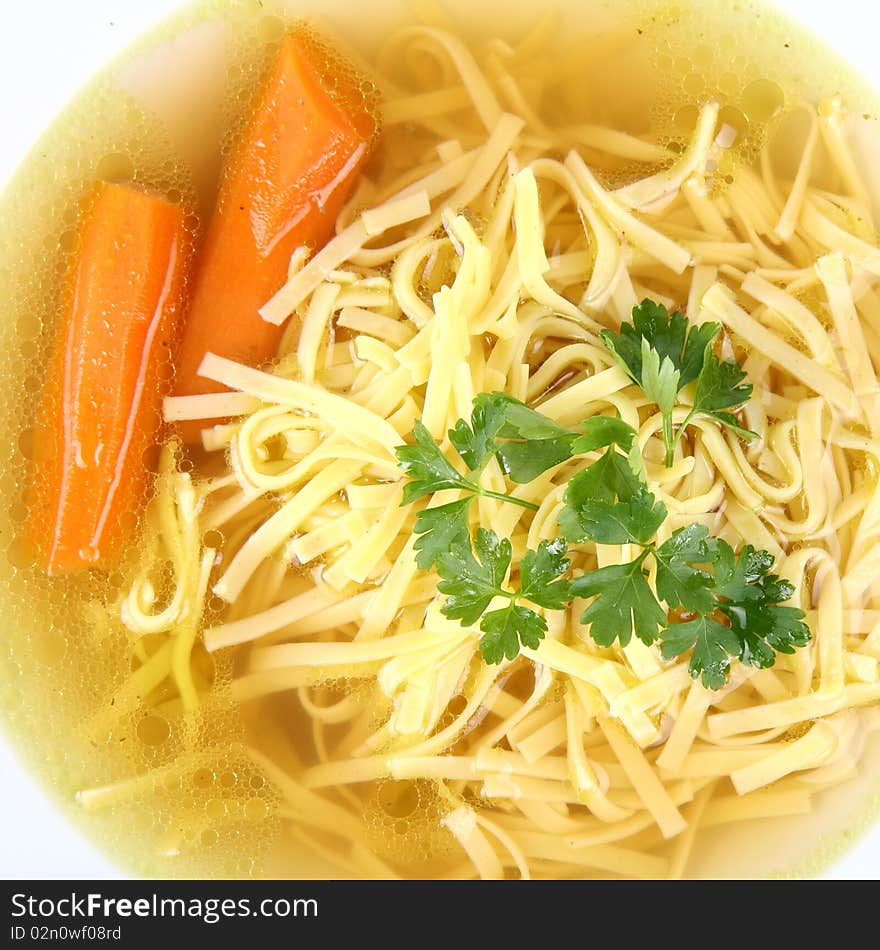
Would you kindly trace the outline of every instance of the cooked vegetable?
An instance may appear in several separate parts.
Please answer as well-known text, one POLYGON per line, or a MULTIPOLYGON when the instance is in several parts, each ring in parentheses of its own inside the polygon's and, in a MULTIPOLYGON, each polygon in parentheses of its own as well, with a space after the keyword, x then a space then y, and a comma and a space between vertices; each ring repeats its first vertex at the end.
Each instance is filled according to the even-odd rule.
POLYGON ((161 422, 162 381, 170 377, 170 356, 179 322, 190 255, 182 208, 130 186, 101 184, 83 210, 78 252, 70 268, 68 297, 49 370, 38 431, 44 450, 38 453, 32 503, 29 514, 29 534, 47 571, 56 575, 111 561, 129 538, 141 507, 146 484, 145 451, 155 442, 161 422))
POLYGON ((747 441, 756 437, 755 433, 741 427, 730 409, 741 405, 749 399, 753 386, 742 382, 746 375, 734 360, 718 360, 710 346, 722 327, 713 321, 692 327, 680 312, 670 314, 662 304, 645 300, 632 311, 633 323, 623 323, 619 333, 603 330, 600 336, 621 366, 659 408, 662 416, 666 467, 672 467, 675 445, 691 420, 700 415, 710 416, 747 441), (679 392, 696 380, 693 405, 676 433, 673 424, 673 412, 679 392))
MULTIPOLYGON (((280 49, 252 115, 225 170, 216 207, 199 254, 192 305, 177 360, 176 393, 183 395, 219 391, 225 388, 198 376, 198 369, 207 351, 255 366, 275 356, 283 329, 264 321, 257 311, 285 281, 293 250, 305 244, 314 252, 326 242, 370 147, 375 122, 368 110, 354 111, 344 103, 361 100, 348 88, 352 78, 334 73, 335 67, 318 48, 299 33, 289 35, 280 49), (329 72, 336 91, 331 96, 325 72, 329 72)), ((203 424, 182 426, 185 438, 196 440, 203 424)))

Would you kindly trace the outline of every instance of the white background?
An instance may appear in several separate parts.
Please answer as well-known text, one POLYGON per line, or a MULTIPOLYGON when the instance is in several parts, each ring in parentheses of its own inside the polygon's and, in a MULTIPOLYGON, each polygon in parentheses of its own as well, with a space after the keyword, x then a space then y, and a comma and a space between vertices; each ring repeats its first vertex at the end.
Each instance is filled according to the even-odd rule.
MULTIPOLYGON (((182 4, 177 0, 1 0, 3 8, 0 51, 0 189, 38 134, 69 97, 93 72, 140 33, 182 4)), ((44 793, 25 774, 0 736, 0 878, 104 878, 121 876, 119 871, 58 815, 44 793)), ((874 84, 880 88, 880 64, 876 42, 880 16, 866 0, 780 0, 777 5, 793 12, 857 65, 874 84)), ((880 879, 880 828, 831 871, 828 877, 880 879)))

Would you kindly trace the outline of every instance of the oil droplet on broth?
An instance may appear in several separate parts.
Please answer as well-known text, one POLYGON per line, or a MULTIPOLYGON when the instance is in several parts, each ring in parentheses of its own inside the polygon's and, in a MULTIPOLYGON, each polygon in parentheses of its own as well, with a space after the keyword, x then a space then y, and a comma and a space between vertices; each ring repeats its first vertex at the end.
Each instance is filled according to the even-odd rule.
POLYGON ((688 103, 677 110, 673 116, 672 123, 676 131, 686 134, 692 132, 696 125, 697 119, 699 115, 699 109, 696 104, 688 103))
POLYGON ((66 253, 74 252, 77 249, 79 242, 78 232, 74 229, 68 229, 61 234, 58 240, 58 245, 60 249, 66 253))
POLYGON ((740 75, 732 72, 724 72, 719 77, 717 83, 718 88, 721 93, 728 96, 736 96, 741 88, 742 82, 740 75))
POLYGON ((43 324, 39 314, 34 311, 29 311, 21 314, 16 323, 16 332, 21 338, 28 339, 39 337, 43 330, 43 324))
POLYGON ((12 521, 19 523, 23 522, 27 518, 28 510, 27 506, 19 501, 13 501, 9 506, 8 513, 12 521))
POLYGON ((232 770, 225 770, 220 777, 220 785, 225 788, 233 788, 236 784, 238 780, 237 774, 232 770))
POLYGON ((284 35, 287 28, 284 18, 273 16, 264 16, 259 20, 258 27, 259 37, 266 42, 278 42, 284 35))
POLYGON ((249 822, 259 822, 268 817, 269 812, 269 808, 264 800, 257 798, 250 798, 245 806, 245 816, 249 822))
POLYGON ((25 459, 31 460, 35 459, 36 455, 37 434, 35 428, 27 428, 20 433, 17 442, 19 451, 25 459))
POLYGON ((200 768, 193 773, 192 778, 192 784, 194 788, 202 790, 209 788, 213 785, 215 778, 214 773, 210 770, 206 768, 200 768))
POLYGON ((755 123, 767 122, 776 116, 782 109, 785 101, 785 92, 779 84, 769 79, 757 79, 748 84, 743 91, 740 100, 744 113, 755 123))
POLYGON ((36 553, 26 537, 20 536, 14 539, 9 545, 6 550, 6 558, 10 565, 21 570, 25 570, 34 566, 36 562, 36 553))
POLYGON ((202 535, 202 542, 204 546, 209 548, 218 549, 222 546, 224 540, 224 536, 223 532, 217 529, 210 529, 202 535))
POLYGON ((420 798, 418 789, 414 783, 402 781, 387 781, 381 783, 377 789, 377 799, 379 806, 386 815, 396 818, 407 818, 418 809, 420 798))
POLYGON ((149 746, 159 746, 167 742, 171 734, 170 726, 167 720, 157 715, 148 715, 141 720, 137 727, 137 736, 144 745, 149 746))
POLYGON ((201 833, 200 840, 202 846, 208 848, 216 845, 220 840, 220 835, 215 829, 206 829, 201 833))
POLYGON ((109 153, 100 159, 95 168, 95 176, 97 180, 124 182, 134 179, 135 175, 135 168, 134 163, 130 156, 120 153, 109 153))
POLYGON ((694 62, 698 67, 705 67, 712 63, 715 56, 715 52, 711 46, 704 43, 695 45, 691 55, 694 62))

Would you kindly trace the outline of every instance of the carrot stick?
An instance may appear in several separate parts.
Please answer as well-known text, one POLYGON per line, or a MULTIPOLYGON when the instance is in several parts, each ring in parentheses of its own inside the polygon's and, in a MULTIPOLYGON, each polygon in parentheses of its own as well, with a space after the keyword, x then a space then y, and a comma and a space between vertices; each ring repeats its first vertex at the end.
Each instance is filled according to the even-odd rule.
POLYGON ((28 517, 28 534, 42 564, 50 574, 61 574, 111 562, 130 538, 142 506, 148 477, 143 455, 156 440, 161 424, 162 381, 170 377, 170 356, 182 308, 185 278, 190 256, 181 208, 130 186, 101 183, 84 207, 79 230, 79 249, 68 272, 68 295, 44 393, 40 423, 33 495, 28 517))
MULTIPOLYGON (((342 205, 350 193, 375 131, 375 122, 351 78, 339 72, 315 44, 296 32, 287 36, 272 68, 252 116, 224 173, 219 198, 198 258, 191 309, 176 364, 176 394, 185 395, 225 390, 223 386, 198 377, 197 371, 207 351, 251 365, 261 364, 275 355, 283 329, 264 322, 257 311, 284 284, 292 252, 302 244, 318 250, 329 238, 342 205), (332 73, 335 96, 326 91, 324 73, 332 73)), ((187 441, 197 441, 203 423, 188 423, 180 428, 187 441)))

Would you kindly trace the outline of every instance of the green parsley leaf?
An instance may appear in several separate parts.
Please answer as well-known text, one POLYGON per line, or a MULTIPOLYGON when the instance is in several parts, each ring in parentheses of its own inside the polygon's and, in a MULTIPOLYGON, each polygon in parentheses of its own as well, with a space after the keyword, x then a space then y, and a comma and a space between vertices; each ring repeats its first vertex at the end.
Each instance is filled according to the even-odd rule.
POLYGON ((554 422, 544 415, 505 393, 494 392, 489 394, 479 394, 475 400, 475 408, 490 404, 504 407, 504 424, 499 428, 495 449, 503 471, 516 483, 523 484, 530 482, 549 469, 572 457, 572 445, 577 435, 554 422))
POLYGON ((746 612, 746 621, 750 624, 749 628, 731 625, 742 641, 739 657, 744 664, 762 668, 774 665, 776 653, 793 654, 796 648, 806 646, 812 637, 809 628, 801 621, 805 615, 803 611, 794 607, 771 605, 761 609, 746 612))
POLYGON ((693 678, 700 677, 703 686, 709 689, 719 689, 726 683, 729 672, 730 664, 729 656, 739 655, 740 641, 733 631, 709 615, 703 614, 688 622, 672 624, 663 631, 661 652, 664 659, 672 659, 693 648, 693 652, 689 664, 689 672, 693 678))
POLYGON ((618 446, 626 452, 630 449, 633 443, 637 441, 637 432, 620 418, 601 415, 597 415, 586 420, 580 425, 583 432, 576 440, 574 446, 576 454, 580 454, 611 446, 618 446))
POLYGON ((655 402, 664 416, 671 415, 675 405, 681 374, 669 357, 665 356, 661 359, 659 354, 643 337, 642 342, 642 361, 641 386, 648 398, 655 402))
POLYGON ((436 564, 439 557, 454 548, 470 543, 470 537, 467 513, 471 500, 471 496, 445 505, 425 509, 416 516, 415 531, 419 536, 415 542, 416 560, 417 566, 422 570, 428 571, 436 564))
POLYGON ((467 625, 475 624, 482 616, 480 648, 487 663, 498 663, 505 657, 513 660, 522 645, 535 648, 547 631, 547 621, 532 609, 516 603, 519 598, 548 609, 564 609, 571 598, 570 582, 562 576, 570 568, 565 543, 560 539, 541 542, 536 550, 527 550, 520 563, 520 588, 514 592, 503 587, 511 563, 512 551, 510 540, 499 540, 494 531, 481 529, 477 532, 472 549, 469 537, 462 545, 457 539, 451 550, 437 556, 436 561, 441 578, 438 589, 449 596, 441 608, 443 615, 467 625), (495 598, 505 598, 508 604, 487 613, 487 609, 495 598))
POLYGON ((594 416, 581 423, 583 434, 574 441, 571 452, 575 455, 582 454, 602 448, 616 445, 622 449, 634 474, 644 481, 645 474, 644 463, 638 441, 638 432, 621 419, 608 416, 594 416))
POLYGON ((737 363, 731 360, 720 361, 716 355, 708 351, 702 371, 698 377, 693 406, 690 416, 705 415, 711 416, 724 425, 732 429, 740 438, 749 441, 757 437, 756 433, 742 428, 732 413, 720 411, 742 404, 750 398, 753 388, 751 384, 743 384, 746 374, 737 363))
POLYGON ((521 644, 532 649, 537 648, 547 631, 547 621, 530 608, 516 605, 512 600, 508 606, 492 611, 484 616, 480 629, 484 632, 478 644, 486 663, 499 664, 505 657, 511 661, 518 655, 521 644))
MULTIPOLYGON (((506 402, 505 425, 500 434, 505 438, 515 438, 538 441, 551 439, 572 437, 573 433, 524 403, 507 394, 497 392, 488 395, 494 398, 501 398, 506 402)), ((483 397, 482 393, 475 398, 478 404, 483 397)))
POLYGON ((663 305, 646 300, 633 309, 633 322, 622 324, 619 333, 606 330, 600 333, 602 340, 628 374, 658 406, 662 416, 667 468, 672 465, 676 440, 694 417, 702 415, 710 416, 745 440, 756 438, 755 434, 741 427, 733 414, 724 410, 740 405, 751 397, 752 385, 741 383, 746 375, 734 360, 721 361, 710 348, 721 328, 719 324, 710 322, 691 326, 683 314, 675 312, 670 315, 663 305), (694 404, 676 436, 673 426, 672 417, 678 392, 696 380, 694 404))
MULTIPOLYGON (((523 646, 536 648, 548 630, 547 620, 536 610, 564 610, 575 596, 590 600, 581 618, 598 645, 629 644, 634 634, 647 645, 661 639, 663 657, 672 658, 690 650, 689 670, 709 688, 719 688, 728 678, 731 658, 761 668, 774 664, 777 653, 792 653, 812 638, 801 610, 783 603, 794 595, 793 584, 773 573, 773 555, 746 545, 739 554, 700 524, 685 525, 659 547, 653 540, 668 511, 647 488, 637 431, 618 418, 597 416, 584 421, 579 432, 570 431, 509 395, 498 392, 478 395, 469 421, 459 419, 448 435, 469 473, 458 472, 421 422, 414 423, 413 443, 397 448, 398 461, 410 479, 404 490, 404 505, 442 490, 461 491, 466 497, 417 513, 415 555, 419 568, 438 570, 438 590, 447 596, 441 612, 469 627, 479 623, 481 651, 488 664, 514 658, 523 646), (532 502, 485 488, 470 478, 496 456, 504 473, 514 481, 527 482, 573 456, 605 449, 602 456, 567 482, 559 522, 564 538, 577 543, 636 544, 643 551, 629 564, 609 565, 570 580, 567 544, 563 538, 543 541, 514 564, 512 542, 482 528, 471 538, 468 508, 477 494, 538 510, 532 502), (670 623, 662 603, 692 615, 682 622, 670 623), (644 564, 653 555, 656 567, 656 593, 644 564), (510 571, 520 579, 516 590, 506 586, 510 571)), ((661 410, 668 461, 675 444, 671 421, 678 391, 696 379, 694 405, 678 434, 695 415, 709 415, 744 438, 753 437, 729 411, 752 394, 742 369, 733 361, 720 361, 709 349, 719 326, 689 327, 684 316, 647 301, 634 310, 634 323, 607 337, 617 357, 661 410)))
POLYGON ((560 576, 566 573, 570 565, 567 555, 567 545, 563 539, 557 538, 550 541, 541 541, 536 551, 527 550, 520 563, 520 588, 517 596, 547 609, 565 609, 571 598, 570 582, 560 576))
POLYGON ((568 460, 572 455, 572 444, 575 437, 573 433, 569 437, 534 440, 510 441, 500 444, 497 453, 503 471, 516 484, 527 484, 549 469, 568 460))
POLYGON ((645 487, 645 483, 633 472, 627 458, 613 448, 609 448, 598 460, 569 480, 566 490, 566 501, 574 504, 591 498, 610 502, 616 499, 628 500, 634 496, 638 490, 645 487))
POLYGON ((689 670, 694 677, 701 675, 703 685, 716 690, 726 679, 729 668, 728 656, 735 657, 745 664, 760 668, 773 666, 777 653, 790 654, 810 641, 811 631, 803 622, 804 612, 797 608, 779 605, 794 594, 793 584, 770 572, 775 559, 768 551, 757 551, 749 544, 737 555, 723 539, 705 539, 714 565, 714 583, 712 589, 712 612, 702 611, 699 617, 685 623, 671 624, 662 634, 664 658, 672 658, 693 647, 689 670), (725 617, 729 626, 721 621, 725 617))
POLYGON ((716 411, 708 414, 730 430, 741 439, 748 442, 758 437, 756 433, 740 426, 739 421, 735 415, 731 413, 723 411, 716 411))
POLYGON ((504 425, 508 406, 503 393, 480 394, 474 401, 470 425, 463 419, 459 419, 448 434, 452 444, 472 473, 481 470, 498 449, 494 438, 504 425))
POLYGON ((715 354, 709 352, 697 381, 694 403, 694 411, 708 413, 742 404, 750 398, 753 388, 751 384, 743 384, 746 374, 736 361, 729 360, 721 361, 715 354))
MULTIPOLYGON (((573 510, 577 519, 577 536, 580 541, 589 540, 603 544, 647 543, 665 519, 666 509, 647 489, 641 488, 627 501, 608 502, 588 498, 580 502, 573 510)), ((567 536, 568 518, 562 532, 567 536)))
POLYGON ((795 590, 789 582, 780 580, 777 576, 769 573, 774 563, 773 554, 764 550, 756 551, 752 545, 746 545, 738 555, 726 541, 716 540, 717 550, 715 556, 715 590, 716 594, 732 602, 758 601, 764 598, 764 584, 768 587, 767 593, 772 596, 787 590, 786 597, 790 597, 795 590))
POLYGON ((645 550, 637 559, 628 564, 612 565, 589 572, 573 580, 571 586, 574 597, 596 597, 581 617, 581 622, 590 625, 590 635, 601 646, 610 646, 617 639, 622 647, 630 642, 633 630, 642 642, 649 645, 656 640, 660 628, 666 623, 667 617, 650 587, 642 565, 649 551, 645 550))
POLYGON ((796 590, 790 582, 770 572, 775 560, 768 551, 755 551, 751 545, 746 545, 737 556, 726 542, 718 540, 719 552, 715 591, 717 599, 716 608, 728 618, 731 631, 738 637, 740 644, 738 655, 743 663, 761 668, 773 665, 776 653, 792 654, 796 648, 805 646, 811 639, 810 629, 803 622, 804 612, 797 608, 779 606, 782 602, 791 598, 796 590))
POLYGON ((714 560, 715 547, 708 535, 708 529, 703 525, 695 523, 678 530, 654 552, 657 567, 656 580, 657 594, 671 607, 682 607, 686 610, 707 613, 714 609, 715 602, 712 592, 715 582, 713 574, 695 565, 705 565, 714 560))
POLYGON ((634 543, 647 544, 668 515, 666 509, 633 472, 626 457, 611 447, 597 462, 573 477, 568 483, 563 497, 564 505, 557 519, 565 539, 578 543, 590 541, 611 544, 634 543))
POLYGON ((438 585, 439 592, 449 595, 441 609, 444 616, 462 621, 466 625, 473 625, 484 613, 496 596, 510 596, 502 587, 512 559, 512 546, 508 539, 500 540, 494 531, 480 528, 477 532, 472 550, 469 540, 466 545, 457 545, 448 552, 438 555, 435 563, 442 579, 438 585))
MULTIPOLYGON (((446 458, 440 448, 422 422, 418 420, 414 423, 413 436, 415 443, 398 446, 396 452, 399 465, 411 479, 404 487, 402 505, 408 504, 430 494, 447 489, 458 489, 469 494, 495 498, 532 510, 537 510, 538 506, 528 501, 487 489, 461 475, 446 458)), ((461 419, 449 433, 450 438, 466 462, 478 463, 478 468, 484 465, 495 449, 492 432, 502 421, 496 409, 484 407, 478 412, 475 408, 471 426, 461 419)))
POLYGON ((447 489, 458 489, 474 493, 479 490, 456 470, 446 458, 428 430, 420 420, 416 420, 413 427, 414 445, 402 445, 395 449, 399 465, 406 472, 410 479, 404 487, 402 504, 408 504, 435 492, 447 489))
POLYGON ((498 453, 503 469, 515 482, 526 483, 535 479, 538 475, 576 455, 582 454, 613 445, 619 446, 624 452, 634 473, 640 477, 644 476, 644 465, 636 431, 620 419, 608 416, 595 416, 581 423, 582 434, 570 432, 528 407, 513 401, 508 411, 509 424, 502 431, 502 435, 521 440, 500 442, 498 453))
POLYGON ((605 344, 636 383, 642 384, 643 341, 647 342, 648 348, 657 354, 659 367, 667 358, 679 375, 677 386, 679 391, 698 377, 708 348, 721 329, 720 324, 708 322, 698 326, 690 326, 685 315, 676 311, 670 315, 665 306, 646 299, 632 310, 633 323, 623 323, 618 334, 605 329, 600 335, 605 344))

